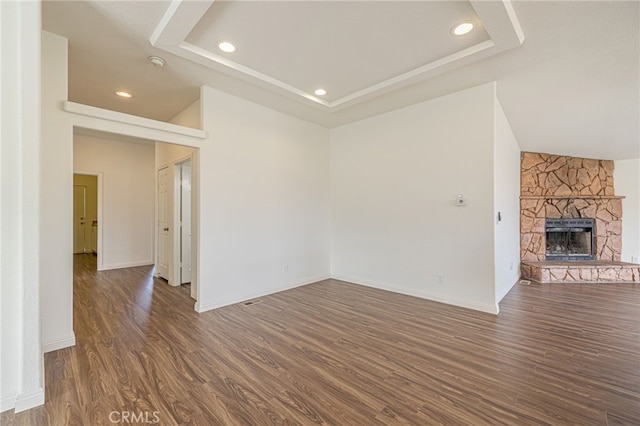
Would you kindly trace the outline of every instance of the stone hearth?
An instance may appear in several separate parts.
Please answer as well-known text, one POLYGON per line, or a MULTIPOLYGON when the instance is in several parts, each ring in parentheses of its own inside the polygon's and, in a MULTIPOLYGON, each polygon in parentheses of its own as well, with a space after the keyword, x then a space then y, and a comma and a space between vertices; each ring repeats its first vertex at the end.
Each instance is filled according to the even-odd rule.
POLYGON ((575 282, 598 283, 625 282, 640 282, 640 265, 623 262, 607 261, 563 262, 557 262, 547 261, 543 262, 523 261, 521 265, 521 273, 524 278, 532 279, 542 283, 560 283, 575 282))
POLYGON ((614 162, 609 160, 598 160, 525 152, 521 158, 521 180, 520 215, 522 276, 541 282, 640 282, 640 266, 620 262, 622 247, 622 196, 615 196, 613 176, 614 162), (594 241, 596 262, 552 262, 546 260, 545 223, 546 219, 572 218, 595 219, 594 241))

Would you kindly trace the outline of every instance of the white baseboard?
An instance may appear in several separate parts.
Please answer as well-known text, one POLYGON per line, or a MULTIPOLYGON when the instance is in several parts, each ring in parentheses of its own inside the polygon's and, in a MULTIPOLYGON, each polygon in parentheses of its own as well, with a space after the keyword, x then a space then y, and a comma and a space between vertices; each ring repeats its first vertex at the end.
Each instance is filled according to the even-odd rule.
POLYGON ((0 413, 3 412, 13 409, 15 406, 16 396, 17 395, 13 394, 9 396, 4 396, 0 398, 0 413))
POLYGON ((18 394, 15 400, 15 404, 14 408, 16 413, 18 413, 44 404, 45 400, 45 393, 43 388, 39 388, 36 390, 28 393, 18 394))
POLYGON ((282 287, 267 291, 253 294, 249 297, 242 297, 238 299, 222 301, 218 300, 212 301, 196 301, 194 308, 195 312, 202 313, 211 310, 235 304, 281 292, 305 285, 311 284, 322 280, 330 279, 330 276, 326 274, 320 274, 318 275, 309 277, 288 283, 282 287))
POLYGON ((103 264, 101 271, 126 268, 144 266, 154 265, 154 260, 143 260, 145 261, 125 262, 121 263, 103 264))
POLYGON ((508 293, 515 285, 518 282, 519 278, 519 276, 511 285, 503 289, 500 293, 496 295, 496 303, 499 303, 508 293))
POLYGON ((499 312, 499 305, 485 304, 467 300, 454 298, 449 297, 421 290, 414 289, 402 288, 397 286, 379 282, 375 282, 371 280, 365 280, 353 277, 334 275, 332 279, 379 289, 407 295, 456 306, 497 315, 499 312))
POLYGON ((198 313, 202 313, 210 310, 215 309, 215 303, 213 302, 203 302, 196 300, 195 304, 194 305, 194 310, 198 313))
POLYGON ((61 339, 57 339, 52 341, 47 342, 43 342, 42 346, 44 354, 46 353, 65 348, 75 346, 76 342, 74 333, 72 335, 61 339))

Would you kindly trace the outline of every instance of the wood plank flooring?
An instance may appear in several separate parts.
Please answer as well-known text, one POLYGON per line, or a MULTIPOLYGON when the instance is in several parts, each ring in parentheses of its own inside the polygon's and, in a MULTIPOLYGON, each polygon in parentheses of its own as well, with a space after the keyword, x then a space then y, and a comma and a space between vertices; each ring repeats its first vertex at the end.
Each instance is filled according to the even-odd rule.
POLYGON ((95 258, 90 255, 75 256, 74 319, 77 346, 45 355, 46 405, 22 413, 4 412, 0 419, 3 425, 107 425, 111 424, 280 425, 640 425, 640 286, 636 284, 545 284, 517 285, 503 300, 499 317, 333 280, 325 281, 264 297, 252 306, 236 305, 201 314, 194 313, 188 287, 174 288, 153 277, 148 266, 95 273, 95 258))

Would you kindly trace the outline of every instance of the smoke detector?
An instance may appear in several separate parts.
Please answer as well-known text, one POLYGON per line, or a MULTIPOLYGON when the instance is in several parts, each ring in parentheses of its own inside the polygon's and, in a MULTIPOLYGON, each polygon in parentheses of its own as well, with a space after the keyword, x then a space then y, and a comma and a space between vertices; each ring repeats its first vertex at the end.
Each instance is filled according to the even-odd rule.
POLYGON ((160 67, 159 68, 163 67, 166 63, 165 59, 161 58, 163 57, 155 56, 150 56, 149 59, 152 64, 156 67, 160 67))

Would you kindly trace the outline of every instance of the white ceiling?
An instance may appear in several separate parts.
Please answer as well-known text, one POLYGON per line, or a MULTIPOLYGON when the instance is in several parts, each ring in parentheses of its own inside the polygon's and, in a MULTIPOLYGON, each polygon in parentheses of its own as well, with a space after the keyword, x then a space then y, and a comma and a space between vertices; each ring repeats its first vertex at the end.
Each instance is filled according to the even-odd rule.
POLYGON ((463 17, 478 22, 475 12, 468 2, 437 3, 433 2, 316 2, 213 2, 185 40, 201 48, 214 52, 219 40, 232 40, 240 49, 232 55, 222 55, 235 62, 310 94, 319 86, 329 91, 323 99, 333 101, 490 39, 483 27, 465 37, 452 37, 449 33, 451 26, 463 17), (237 31, 236 28, 251 28, 253 31, 237 31), (425 26, 425 17, 429 17, 429 24, 425 26))
POLYGON ((636 2, 590 2, 412 1, 222 1, 172 2, 168 1, 46 1, 43 5, 43 28, 69 38, 69 100, 165 121, 197 99, 202 83, 330 128, 490 81, 498 81, 498 96, 522 149, 597 158, 619 159, 640 157, 640 4, 636 2), (449 32, 455 23, 469 19, 476 23, 476 30, 465 37, 453 37, 449 32), (216 50, 218 41, 231 40, 239 49, 231 55, 216 50), (168 62, 164 68, 154 68, 147 60, 149 55, 163 56, 168 62), (114 90, 130 90, 135 98, 127 100, 114 97, 114 90), (328 94, 321 98, 313 95, 314 88, 327 88, 328 94))

